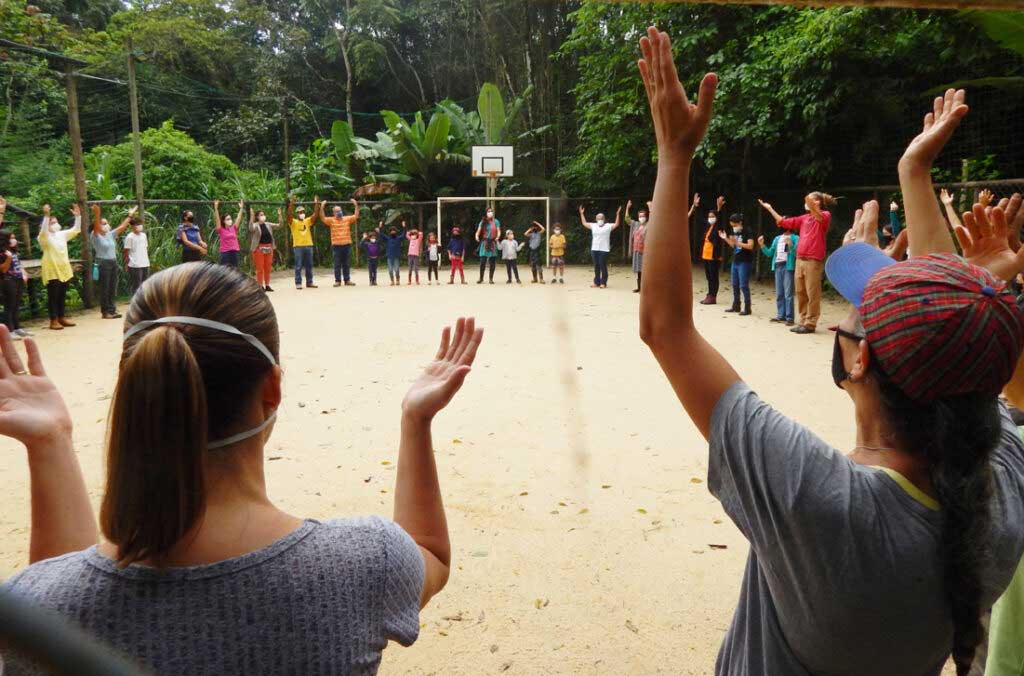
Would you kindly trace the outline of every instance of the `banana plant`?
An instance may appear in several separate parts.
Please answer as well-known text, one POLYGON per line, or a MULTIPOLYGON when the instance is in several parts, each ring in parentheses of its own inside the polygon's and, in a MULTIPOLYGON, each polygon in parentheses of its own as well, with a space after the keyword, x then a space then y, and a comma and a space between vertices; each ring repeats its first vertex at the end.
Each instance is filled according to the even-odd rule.
MULTIPOLYGON (((965 10, 958 14, 976 26, 990 38, 1004 48, 1024 57, 1024 12, 965 10)), ((1004 77, 989 77, 954 81, 924 92, 930 95, 940 93, 950 87, 958 88, 965 87, 991 87, 999 89, 1019 91, 1024 88, 1024 76, 1008 76, 1004 77)))

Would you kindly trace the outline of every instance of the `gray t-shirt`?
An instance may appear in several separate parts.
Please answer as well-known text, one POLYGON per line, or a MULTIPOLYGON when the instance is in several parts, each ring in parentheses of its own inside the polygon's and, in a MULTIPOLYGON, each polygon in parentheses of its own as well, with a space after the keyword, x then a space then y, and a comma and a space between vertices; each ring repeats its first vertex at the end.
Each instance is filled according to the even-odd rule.
POLYGON ((91 233, 90 237, 95 251, 95 256, 97 259, 110 260, 116 260, 116 256, 115 252, 116 246, 116 238, 113 230, 103 234, 91 233))
MULTIPOLYGON (((33 564, 4 583, 4 589, 60 613, 163 676, 179 674, 375 674, 388 639, 409 646, 419 634, 419 601, 424 575, 424 561, 416 544, 398 525, 375 516, 323 522, 307 520, 297 530, 264 549, 214 564, 162 570, 136 565, 119 570, 114 562, 92 548, 33 564)), ((6 654, 7 675, 39 673, 34 667, 6 654)))
MULTIPOLYGON (((734 617, 719 652, 715 674, 857 675, 928 676, 939 674, 951 650, 952 623, 944 589, 941 544, 942 513, 933 501, 895 473, 857 464, 764 402, 742 382, 733 385, 716 404, 711 423, 708 485, 751 546, 734 617)), ((988 608, 1008 584, 1024 550, 1024 445, 1004 408, 1002 439, 991 460, 995 484, 992 506, 991 565, 984 577, 983 608, 988 608)))
POLYGON ((539 231, 534 231, 527 236, 528 242, 528 246, 530 250, 536 250, 540 248, 542 241, 543 232, 539 231))

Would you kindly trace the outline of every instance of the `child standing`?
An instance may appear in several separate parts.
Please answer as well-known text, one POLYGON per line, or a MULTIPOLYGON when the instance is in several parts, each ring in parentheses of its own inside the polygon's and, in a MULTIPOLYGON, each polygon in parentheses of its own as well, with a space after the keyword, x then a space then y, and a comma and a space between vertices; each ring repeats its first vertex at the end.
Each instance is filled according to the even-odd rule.
POLYGON ((639 293, 641 288, 643 253, 648 219, 649 209, 641 209, 638 213, 638 220, 634 221, 630 220, 629 211, 632 201, 628 201, 626 209, 626 221, 630 224, 629 251, 632 257, 632 269, 636 276, 637 280, 637 286, 633 293, 639 293))
POLYGON ((377 230, 384 245, 388 271, 391 286, 400 285, 400 258, 402 251, 402 244, 406 230, 405 221, 402 222, 402 232, 401 234, 395 226, 390 226, 386 234, 380 231, 383 226, 383 220, 379 225, 377 230))
POLYGON ((546 231, 543 225, 536 221, 533 221, 531 226, 525 233, 528 243, 528 255, 533 278, 531 283, 544 283, 543 274, 543 265, 541 261, 541 254, 540 249, 542 241, 543 235, 546 231))
POLYGON ((743 316, 751 315, 751 298, 749 280, 753 256, 754 241, 752 233, 744 226, 741 214, 733 214, 730 218, 731 234, 720 233, 720 237, 733 248, 733 256, 731 270, 731 281, 733 289, 733 306, 725 312, 738 313, 743 316), (740 305, 740 295, 741 291, 743 295, 744 305, 742 311, 740 305))
POLYGON ((412 284, 414 274, 415 276, 415 284, 420 285, 418 273, 422 242, 422 234, 415 228, 405 234, 408 241, 408 285, 412 284))
POLYGON ((515 240, 513 230, 507 230, 505 234, 505 239, 500 242, 498 246, 501 252, 502 258, 505 263, 508 277, 507 284, 511 284, 514 272, 516 284, 522 284, 518 274, 517 259, 517 255, 526 243, 519 243, 515 240))
POLYGON ((765 246, 765 241, 763 236, 758 237, 758 242, 764 255, 772 261, 772 269, 775 275, 775 284, 777 308, 777 315, 769 321, 773 323, 785 322, 787 326, 794 326, 794 281, 796 265, 796 253, 799 237, 788 230, 774 238, 770 246, 765 246))
POLYGON ((369 233, 364 233, 362 237, 361 246, 366 253, 368 266, 369 280, 370 286, 376 286, 377 272, 379 258, 384 248, 378 241, 378 232, 374 231, 369 233))
POLYGON ((439 280, 438 269, 440 257, 440 246, 436 234, 432 233, 428 236, 427 244, 428 272, 428 284, 431 284, 431 274, 433 278, 439 285, 439 280))
POLYGON ((566 237, 562 233, 562 228, 559 222, 553 226, 553 233, 549 240, 552 271, 553 277, 551 281, 552 284, 559 283, 564 285, 564 273, 565 263, 564 259, 566 244, 566 237))
POLYGON ((461 229, 456 226, 451 230, 451 236, 447 249, 449 256, 451 267, 451 273, 449 285, 454 284, 455 274, 457 270, 460 276, 461 284, 466 284, 464 273, 464 268, 465 242, 461 235, 461 229))
POLYGON ((133 216, 130 222, 132 230, 123 240, 123 250, 127 252, 130 287, 133 295, 149 276, 150 261, 148 254, 148 239, 143 227, 142 219, 137 216, 133 216))

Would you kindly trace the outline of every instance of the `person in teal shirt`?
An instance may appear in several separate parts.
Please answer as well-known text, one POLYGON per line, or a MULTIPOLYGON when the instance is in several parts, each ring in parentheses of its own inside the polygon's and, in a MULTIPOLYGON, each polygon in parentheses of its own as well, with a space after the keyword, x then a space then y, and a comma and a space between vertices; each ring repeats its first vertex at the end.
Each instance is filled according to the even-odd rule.
POLYGON ((769 321, 773 323, 784 323, 788 326, 794 326, 794 286, 796 263, 796 253, 799 236, 787 230, 775 237, 770 246, 765 246, 765 238, 759 235, 758 242, 763 254, 770 260, 775 277, 777 315, 769 321))

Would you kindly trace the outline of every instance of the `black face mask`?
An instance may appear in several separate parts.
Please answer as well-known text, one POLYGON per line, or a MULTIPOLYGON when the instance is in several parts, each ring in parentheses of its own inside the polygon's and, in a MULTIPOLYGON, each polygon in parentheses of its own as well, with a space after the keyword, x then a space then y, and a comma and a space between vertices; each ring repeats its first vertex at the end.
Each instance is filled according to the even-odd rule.
POLYGON ((839 341, 840 337, 849 339, 858 343, 865 338, 837 327, 831 366, 833 379, 837 387, 843 390, 842 383, 849 378, 850 374, 845 369, 842 352, 839 341))

